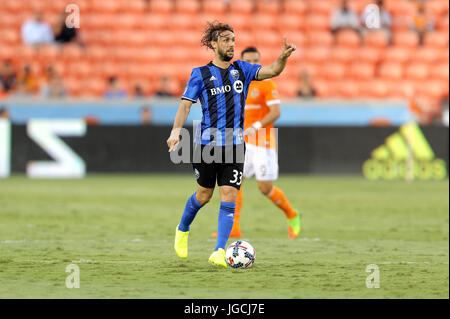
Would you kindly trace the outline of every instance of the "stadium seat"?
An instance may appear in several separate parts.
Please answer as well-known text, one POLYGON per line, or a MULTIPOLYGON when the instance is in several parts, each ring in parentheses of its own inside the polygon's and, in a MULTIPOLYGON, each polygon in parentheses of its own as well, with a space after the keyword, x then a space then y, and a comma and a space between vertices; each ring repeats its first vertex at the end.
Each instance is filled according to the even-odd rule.
POLYGON ((47 62, 54 60, 58 57, 61 56, 61 49, 55 45, 43 45, 38 48, 38 56, 40 61, 47 62))
POLYGON ((327 15, 328 17, 331 13, 336 7, 336 3, 333 1, 325 1, 321 0, 323 1, 307 1, 307 8, 309 13, 312 14, 327 15))
POLYGON ((283 39, 281 35, 274 31, 265 30, 267 31, 260 30, 262 31, 258 31, 252 32, 252 35, 256 43, 257 48, 258 47, 262 47, 266 46, 271 47, 276 47, 278 46, 281 51, 281 47, 283 43, 283 39))
POLYGON ((233 14, 229 13, 222 17, 222 22, 230 24, 232 26, 236 33, 236 35, 238 35, 237 33, 241 30, 250 30, 249 19, 250 21, 251 16, 246 14, 236 14, 238 13, 233 14))
POLYGON ((304 27, 304 21, 303 16, 300 16, 289 12, 284 14, 280 15, 277 23, 275 26, 277 27, 279 31, 295 31, 300 32, 304 27))
POLYGON ((404 0, 386 0, 384 1, 385 9, 393 15, 396 16, 412 17, 416 11, 416 7, 414 1, 404 0))
POLYGON ((84 85, 78 78, 72 77, 65 77, 64 80, 64 84, 67 89, 70 96, 76 96, 74 97, 80 96, 84 87, 84 85))
POLYGON ((173 12, 174 8, 174 2, 171 0, 159 0, 157 1, 150 1, 150 5, 149 8, 151 13, 156 15, 157 14, 162 14, 167 15, 173 12))
POLYGON ((407 30, 409 31, 401 31, 394 33, 393 38, 393 42, 394 46, 407 48, 412 49, 416 49, 419 44, 419 37, 417 33, 411 30, 407 30))
POLYGON ((375 75, 375 71, 376 69, 374 64, 369 62, 353 62, 351 65, 349 73, 354 80, 364 80, 364 81, 373 79, 375 75))
POLYGON ((265 13, 256 13, 258 14, 253 14, 250 19, 251 23, 250 24, 250 29, 257 31, 264 30, 276 30, 276 26, 279 20, 278 16, 265 13))
POLYGON ((229 2, 229 6, 230 14, 240 14, 249 15, 256 9, 252 0, 230 0, 229 2))
POLYGON ((360 95, 363 97, 380 98, 384 98, 389 94, 390 88, 393 85, 383 80, 377 79, 375 79, 370 81, 364 82, 362 82, 360 86, 360 95))
POLYGON ((336 83, 336 93, 338 97, 347 98, 354 98, 359 96, 360 92, 358 82, 351 80, 343 80, 336 83))
POLYGON ((378 68, 378 76, 383 79, 390 81, 398 81, 402 79, 404 74, 404 69, 402 64, 397 62, 385 62, 381 64, 380 64, 378 68))
MULTIPOLYGON (((330 46, 334 43, 334 39, 332 34, 328 31, 317 31, 313 32, 308 32, 307 35, 307 42, 308 46, 330 46)), ((332 52, 335 49, 333 48, 332 52)))
POLYGON ((414 51, 407 49, 409 48, 399 47, 392 47, 383 51, 382 55, 382 59, 384 62, 388 62, 405 63, 410 59, 410 56, 414 51))
POLYGON ((68 61, 71 60, 69 61, 77 60, 84 56, 84 52, 82 48, 79 45, 75 44, 67 44, 62 47, 62 58, 68 61))
POLYGON ((307 12, 307 5, 306 1, 290 0, 285 0, 284 3, 283 10, 285 13, 303 15, 307 12))
POLYGON ((386 48, 389 44, 389 39, 385 32, 380 31, 372 30, 367 32, 364 36, 363 41, 364 39, 364 45, 369 47, 382 48, 386 48))
POLYGON ((436 27, 438 30, 443 31, 448 33, 449 31, 449 16, 448 14, 446 15, 441 17, 437 20, 436 27))
POLYGON ((436 48, 447 49, 448 51, 449 43, 449 36, 448 32, 442 31, 430 31, 425 34, 424 41, 424 45, 427 47, 432 47, 436 48))
POLYGON ((391 31, 394 33, 407 31, 410 29, 411 23, 410 17, 406 16, 393 16, 395 17, 392 21, 391 31))
POLYGON ((193 15, 182 13, 184 14, 178 14, 170 15, 172 16, 166 18, 168 21, 168 25, 167 27, 172 30, 183 31, 188 31, 193 30, 196 28, 196 24, 198 23, 193 15))
POLYGON ((354 51, 352 55, 354 58, 361 62, 366 62, 375 64, 375 63, 379 62, 383 51, 378 48, 368 47, 363 47, 359 48, 355 48, 353 49, 354 51))
POLYGON ((155 14, 156 15, 151 15, 147 14, 149 15, 144 15, 140 21, 139 20, 140 28, 146 31, 155 31, 166 30, 169 26, 169 22, 170 22, 167 16, 155 14))
POLYGON ((276 79, 275 80, 275 81, 278 87, 279 95, 280 95, 282 99, 287 98, 292 98, 297 96, 298 88, 299 90, 298 84, 297 82, 286 80, 281 77, 276 79))
MULTIPOLYGON (((18 58, 16 52, 20 52, 20 50, 17 50, 16 47, 5 45, 0 51, 0 62, 4 61, 9 59, 16 58, 22 59, 24 57, 20 56, 18 58)), ((19 60, 18 62, 20 62, 19 60)))
POLYGON ((430 67, 430 75, 432 79, 438 80, 448 84, 449 82, 449 64, 447 63, 439 63, 430 67))
POLYGON ((105 93, 107 86, 104 79, 102 78, 88 78, 82 81, 83 86, 82 87, 82 89, 83 95, 91 97, 100 97, 105 93))
POLYGON ((361 39, 358 33, 352 30, 343 30, 341 31, 340 31, 335 35, 336 39, 336 44, 340 46, 347 47, 356 48, 360 47, 361 41, 361 39))
POLYGON ((67 64, 66 67, 67 71, 70 75, 79 79, 85 79, 91 77, 93 74, 93 69, 91 63, 90 63, 86 61, 72 61, 72 63, 67 64))
POLYGON ((10 28, 6 29, 0 30, 0 43, 5 43, 6 45, 10 45, 12 46, 20 44, 21 40, 19 32, 18 33, 16 29, 8 29, 10 28))
POLYGON ((448 14, 448 3, 447 1, 433 0, 429 0, 425 2, 425 7, 427 12, 428 12, 435 17, 435 18, 440 17, 447 12, 448 14))
POLYGON ((200 4, 199 0, 177 0, 175 4, 175 6, 176 12, 186 14, 193 15, 197 14, 200 10, 200 4))
POLYGON ((2 12, 2 17, 0 20, 0 28, 4 29, 8 28, 13 29, 19 29, 21 24, 23 21, 17 19, 18 15, 9 13, 7 12, 2 12))
POLYGON ((106 1, 100 0, 93 0, 89 1, 89 10, 90 12, 99 13, 115 13, 119 11, 121 5, 119 0, 110 0, 106 1))
POLYGON ((313 86, 316 91, 316 93, 317 97, 324 98, 328 98, 337 96, 336 90, 335 87, 334 82, 330 82, 322 80, 313 80, 313 86))
POLYGON ((257 12, 266 14, 271 15, 278 16, 281 10, 281 2, 277 0, 257 0, 256 4, 257 12))
POLYGON ((114 18, 115 22, 112 26, 113 29, 118 30, 131 30, 139 26, 141 22, 144 18, 144 14, 132 13, 123 13, 116 15, 114 18))
POLYGON ((115 14, 107 13, 100 13, 98 14, 91 13, 83 15, 79 18, 81 18, 80 25, 82 25, 83 29, 90 30, 90 31, 97 30, 109 30, 115 28, 115 20, 116 16, 115 14))
POLYGON ((304 25, 306 30, 309 31, 325 31, 330 29, 329 24, 329 19, 328 15, 316 14, 308 14, 304 16, 304 25))
POLYGON ((148 6, 147 2, 144 0, 136 0, 132 1, 126 0, 121 0, 121 7, 123 11, 131 14, 135 13, 136 14, 143 14, 147 10, 148 6))
POLYGON ((422 82, 422 83, 417 89, 417 93, 419 96, 434 100, 440 101, 447 93, 448 95, 448 83, 447 86, 444 82, 436 80, 429 80, 422 82))
POLYGON ((423 47, 420 48, 416 50, 415 50, 411 53, 411 57, 410 61, 414 63, 422 63, 431 64, 435 62, 436 62, 439 57, 439 52, 438 54, 439 49, 423 47))
MULTIPOLYGON (((369 4, 371 4, 375 2, 372 0, 350 0, 349 3, 350 8, 360 15, 363 11, 365 7, 369 4)), ((339 2, 337 2, 335 6, 336 7, 338 6, 339 2)))
POLYGON ((8 12, 13 13, 17 13, 26 9, 26 5, 20 1, 14 0, 2 0, 3 4, 3 9, 8 12))
POLYGON ((331 50, 330 50, 326 47, 309 47, 305 49, 304 54, 304 59, 306 63, 322 63, 328 59, 331 50))
POLYGON ((410 64, 406 66, 405 71, 405 75, 407 79, 412 80, 426 80, 429 74, 429 68, 427 64, 419 63, 413 63, 415 64, 410 64))
POLYGON ((410 98, 414 96, 415 86, 415 82, 413 82, 406 80, 395 80, 395 81, 391 83, 395 83, 395 85, 390 86, 387 95, 389 98, 407 100, 412 99, 410 98))
POLYGON ((209 0, 205 1, 202 1, 202 9, 203 13, 218 16, 225 14, 227 5, 226 5, 225 1, 219 0, 209 0))
POLYGON ((342 47, 336 47, 338 46, 334 47, 330 50, 330 55, 329 57, 330 61, 342 63, 346 64, 354 60, 354 49, 350 48, 342 47))
POLYGON ((449 64, 449 50, 438 50, 438 57, 437 61, 441 63, 445 63, 449 64))
POLYGON ((322 65, 321 65, 319 69, 319 73, 314 76, 319 79, 334 80, 338 81, 344 78, 348 74, 346 66, 340 63, 332 62, 327 62, 322 65))

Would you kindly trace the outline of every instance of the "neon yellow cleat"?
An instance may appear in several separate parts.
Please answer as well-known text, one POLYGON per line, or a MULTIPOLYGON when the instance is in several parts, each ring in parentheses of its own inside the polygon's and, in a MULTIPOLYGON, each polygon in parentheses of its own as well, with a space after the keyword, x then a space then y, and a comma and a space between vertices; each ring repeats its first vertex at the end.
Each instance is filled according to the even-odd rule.
POLYGON ((213 252, 209 258, 209 260, 208 261, 213 264, 219 266, 226 268, 227 266, 227 264, 225 260, 225 250, 221 248, 217 249, 219 250, 213 252))
POLYGON ((185 232, 183 232, 178 229, 178 225, 177 224, 176 230, 174 247, 175 251, 180 258, 187 258, 188 254, 188 239, 189 231, 185 232))
POLYGON ((289 238, 297 238, 301 230, 300 217, 299 213, 297 213, 297 215, 293 218, 287 221, 289 226, 288 228, 289 234, 289 238))

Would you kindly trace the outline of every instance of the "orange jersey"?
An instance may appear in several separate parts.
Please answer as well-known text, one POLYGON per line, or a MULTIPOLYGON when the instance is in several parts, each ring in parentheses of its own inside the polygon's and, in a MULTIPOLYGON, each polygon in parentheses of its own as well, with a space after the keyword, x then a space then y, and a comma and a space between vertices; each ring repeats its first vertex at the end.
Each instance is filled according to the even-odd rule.
MULTIPOLYGON (((270 111, 270 105, 280 104, 277 87, 273 80, 267 79, 269 80, 258 81, 254 81, 250 84, 245 106, 245 113, 244 130, 252 126, 254 122, 261 121, 270 111)), ((246 136, 245 139, 246 143, 247 143, 268 148, 276 148, 276 137, 273 128, 273 123, 272 123, 264 127, 266 130, 265 135, 262 127, 255 135, 250 137, 246 136)))

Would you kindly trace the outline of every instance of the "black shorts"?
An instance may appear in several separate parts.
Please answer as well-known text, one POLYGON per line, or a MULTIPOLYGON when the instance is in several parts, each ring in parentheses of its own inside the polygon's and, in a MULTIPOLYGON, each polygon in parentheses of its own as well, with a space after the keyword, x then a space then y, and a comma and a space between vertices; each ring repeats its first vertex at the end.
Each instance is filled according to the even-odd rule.
POLYGON ((215 188, 216 182, 218 186, 223 186, 225 185, 234 187, 239 190, 242 182, 243 171, 245 156, 245 144, 240 144, 226 147, 224 146, 216 146, 194 145, 193 170, 199 185, 206 188, 215 188))

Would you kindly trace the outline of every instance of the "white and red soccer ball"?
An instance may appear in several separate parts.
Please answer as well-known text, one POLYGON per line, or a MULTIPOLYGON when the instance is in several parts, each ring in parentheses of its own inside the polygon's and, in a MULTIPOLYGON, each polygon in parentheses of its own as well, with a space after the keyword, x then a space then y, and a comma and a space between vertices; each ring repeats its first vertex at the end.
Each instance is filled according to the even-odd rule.
POLYGON ((245 241, 235 241, 229 245, 226 251, 226 261, 229 266, 233 268, 248 268, 252 266, 254 262, 255 258, 255 251, 252 245, 245 241))

